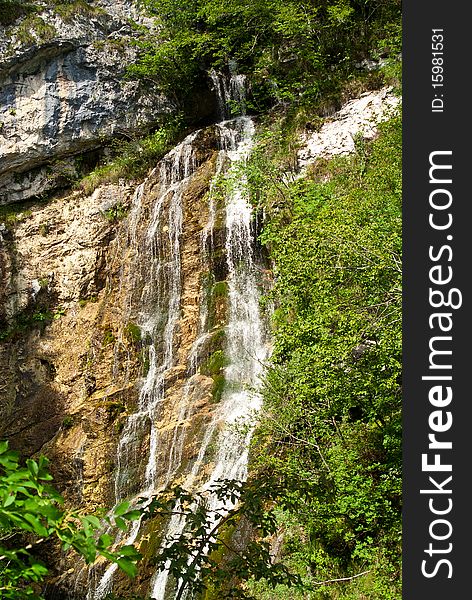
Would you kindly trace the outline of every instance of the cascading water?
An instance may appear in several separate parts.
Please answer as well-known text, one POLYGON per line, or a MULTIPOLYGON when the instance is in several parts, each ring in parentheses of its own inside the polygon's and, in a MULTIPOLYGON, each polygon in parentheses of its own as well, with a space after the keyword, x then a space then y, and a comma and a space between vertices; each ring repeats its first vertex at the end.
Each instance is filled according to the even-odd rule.
MULTIPOLYGON (((189 179, 196 167, 192 144, 195 138, 195 133, 189 136, 161 161, 159 177, 160 192, 156 200, 151 218, 141 246, 137 242, 136 229, 141 210, 143 184, 136 189, 129 221, 129 241, 135 248, 135 261, 141 261, 139 272, 146 283, 142 291, 140 304, 142 308, 139 320, 142 336, 149 341, 149 368, 139 396, 138 410, 128 418, 119 441, 117 452, 117 471, 115 479, 115 499, 117 503, 130 496, 137 494, 142 497, 149 497, 156 489, 156 477, 158 456, 158 434, 156 423, 164 396, 164 377, 174 363, 174 331, 180 315, 181 274, 180 269, 180 238, 182 230, 182 195, 189 179), (138 474, 142 463, 141 444, 148 437, 147 460, 143 476, 144 484, 140 483, 138 474), (165 226, 164 210, 167 216, 167 225, 165 226)), ((109 592, 117 565, 113 564, 105 572, 95 590, 89 591, 88 598, 101 599, 109 592)), ((135 521, 125 543, 130 544, 136 540, 140 527, 140 521, 135 521)))
MULTIPOLYGON (((173 481, 178 473, 183 488, 206 493, 216 481, 225 479, 244 480, 247 475, 248 448, 252 430, 250 423, 252 413, 260 407, 260 396, 255 392, 269 349, 259 308, 260 286, 259 267, 255 254, 255 239, 252 214, 238 166, 248 158, 252 148, 255 128, 252 119, 246 116, 225 120, 236 107, 245 114, 244 77, 236 74, 232 64, 229 80, 215 73, 210 74, 218 97, 221 122, 216 125, 219 144, 215 176, 210 187, 207 222, 201 234, 201 252, 210 262, 217 209, 212 186, 221 175, 238 181, 229 186, 224 198, 224 246, 227 293, 227 317, 225 329, 225 349, 224 386, 221 398, 205 424, 196 456, 184 464, 183 453, 188 437, 188 424, 195 409, 192 403, 193 391, 199 384, 199 367, 212 332, 206 294, 201 292, 198 329, 186 359, 185 381, 174 409, 175 425, 164 437, 158 425, 166 395, 166 379, 176 363, 176 333, 182 309, 181 241, 183 222, 182 198, 197 167, 193 144, 199 132, 193 133, 162 160, 159 173, 160 187, 145 234, 138 236, 137 229, 143 213, 142 202, 143 186, 137 187, 129 220, 128 244, 135 250, 131 270, 134 281, 141 277, 140 312, 137 320, 144 340, 148 340, 149 368, 141 389, 136 411, 128 417, 118 445, 115 484, 116 502, 135 497, 149 497, 173 481), (245 434, 239 433, 235 425, 246 422, 245 434), (211 445, 214 450, 212 461, 208 464, 208 452, 211 445)), ((175 598, 176 582, 170 580, 168 569, 156 572, 151 581, 150 597, 156 600, 175 598)), ((102 600, 111 591, 116 564, 105 571, 97 585, 91 585, 87 600, 102 600)), ((163 545, 183 533, 186 523, 185 517, 174 515, 165 526, 163 545)), ((139 519, 121 540, 128 544, 137 541, 141 526, 139 519)), ((232 508, 220 506, 217 498, 208 491, 209 511, 219 511, 232 508)))
POLYGON ((209 73, 212 80, 214 90, 217 96, 218 104, 218 111, 219 119, 223 121, 236 114, 245 116, 246 112, 245 76, 236 72, 236 63, 230 60, 229 67, 230 78, 223 77, 220 73, 213 70, 209 73))
MULTIPOLYGON (((261 400, 259 394, 255 393, 268 351, 264 329, 259 307, 260 287, 258 281, 258 270, 255 258, 255 241, 252 226, 252 211, 245 193, 244 181, 239 181, 225 197, 226 241, 225 245, 228 276, 228 289, 229 311, 226 332, 228 364, 225 369, 225 388, 220 403, 207 427, 197 458, 183 484, 188 490, 195 487, 210 442, 216 436, 216 453, 210 474, 198 486, 200 491, 207 491, 219 480, 245 480, 247 476, 248 447, 252 432, 250 416, 260 408, 261 400), (243 423, 248 426, 243 438, 234 425, 243 423)), ((219 166, 229 161, 227 173, 230 177, 238 166, 248 158, 253 144, 254 124, 249 117, 242 116, 235 119, 217 124, 220 141, 219 166)), ((169 570, 161 570, 153 577, 151 597, 155 600, 162 600, 173 597, 168 594, 169 570)), ((164 538, 169 542, 179 537, 185 529, 186 519, 178 514, 171 518, 164 538)), ((220 108, 227 106, 228 88, 214 72, 212 77, 218 92, 220 108)), ((208 493, 208 506, 210 513, 219 512, 231 506, 222 506, 216 496, 208 493)), ((237 99, 243 98, 242 90, 243 78, 230 80, 229 90, 233 86, 238 90, 237 99)), ((207 523, 208 532, 214 527, 215 523, 207 523)), ((211 231, 205 231, 205 236, 211 235, 211 231)))

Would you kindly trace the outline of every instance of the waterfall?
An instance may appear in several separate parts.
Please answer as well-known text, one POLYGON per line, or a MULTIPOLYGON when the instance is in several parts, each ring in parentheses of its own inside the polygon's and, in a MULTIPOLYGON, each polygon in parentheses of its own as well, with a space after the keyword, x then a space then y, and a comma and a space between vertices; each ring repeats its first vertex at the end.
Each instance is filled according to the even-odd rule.
MULTIPOLYGON (((205 291, 201 290, 197 331, 186 357, 185 381, 172 409, 174 426, 165 434, 158 427, 166 399, 166 381, 177 361, 178 345, 176 338, 182 311, 182 269, 183 197, 198 167, 194 143, 200 132, 190 135, 161 161, 157 171, 159 186, 149 218, 142 205, 145 183, 137 188, 128 220, 128 242, 132 255, 129 279, 123 284, 133 290, 133 298, 127 303, 139 303, 139 316, 137 320, 143 340, 148 344, 149 367, 141 386, 136 411, 128 416, 117 447, 117 467, 115 479, 115 499, 117 503, 130 498, 148 498, 174 481, 177 475, 182 486, 191 491, 207 492, 209 511, 229 510, 231 506, 220 506, 215 496, 208 490, 220 479, 244 480, 247 476, 248 447, 252 432, 251 417, 262 405, 257 387, 268 352, 267 338, 259 308, 260 288, 260 267, 255 255, 255 236, 252 213, 240 167, 249 157, 253 144, 255 129, 252 119, 245 115, 244 77, 235 73, 235 66, 230 64, 230 77, 226 78, 215 72, 210 73, 218 99, 221 121, 215 126, 219 146, 214 175, 208 196, 208 219, 201 232, 200 252, 210 273, 217 213, 216 183, 221 176, 235 181, 225 192, 223 214, 225 267, 227 291, 227 314, 225 328, 225 348, 224 385, 220 401, 212 406, 195 456, 184 464, 183 454, 188 438, 188 424, 195 409, 192 402, 193 392, 201 383, 200 366, 213 331, 205 291), (227 120, 228 115, 236 106, 243 115, 227 120), (207 456, 211 444, 214 454, 210 464, 207 456), (237 424, 246 425, 243 435, 238 431, 237 424), (141 230, 147 217, 149 223, 141 230)), ((156 571, 151 581, 150 597, 156 600, 171 600, 179 583, 170 580, 168 569, 156 571)), ((86 600, 103 600, 111 590, 117 565, 107 567, 96 586, 91 586, 86 600)), ((185 530, 186 518, 174 514, 165 526, 162 544, 169 543, 185 530)), ((139 520, 133 522, 128 533, 118 533, 117 541, 132 545, 138 538, 142 525, 139 520)))
MULTIPOLYGON (((211 471, 198 486, 200 491, 207 491, 219 480, 245 480, 247 476, 248 449, 252 433, 251 416, 261 405, 260 395, 255 392, 268 352, 264 327, 259 308, 260 292, 258 282, 257 266, 254 253, 255 243, 252 226, 252 211, 245 193, 244 181, 239 181, 225 198, 226 241, 225 245, 228 276, 229 315, 226 330, 228 364, 225 368, 225 388, 220 403, 207 427, 197 458, 182 485, 187 489, 193 489, 200 473, 209 444, 216 434, 216 453, 211 471), (243 436, 235 429, 235 424, 248 425, 243 436)), ((254 135, 254 123, 249 117, 240 117, 232 121, 218 123, 220 142, 219 165, 224 163, 223 157, 229 161, 228 176, 247 159, 252 147, 254 135)), ((151 598, 158 600, 169 598, 169 571, 165 569, 157 572, 151 584, 151 598)), ((182 515, 174 515, 170 520, 164 538, 169 542, 181 535, 185 529, 186 521, 182 515)), ((214 494, 208 493, 208 507, 210 512, 228 510, 231 506, 222 506, 214 494)), ((208 532, 214 527, 215 523, 207 523, 208 532)))
POLYGON ((210 73, 210 77, 213 85, 213 89, 217 96, 218 116, 221 122, 228 119, 236 114, 245 116, 246 112, 245 83, 245 75, 237 73, 235 61, 229 61, 229 71, 230 75, 228 79, 213 69, 210 73))
MULTIPOLYGON (((180 238, 182 231, 182 195, 190 178, 196 167, 193 144, 197 132, 190 135, 161 161, 159 174, 160 188, 147 229, 139 246, 136 231, 141 211, 143 184, 137 187, 129 220, 129 241, 135 250, 135 263, 131 269, 133 277, 141 276, 145 283, 141 295, 139 324, 143 337, 149 341, 149 368, 140 392, 137 411, 128 417, 118 444, 117 453, 117 470, 115 478, 115 503, 134 495, 150 497, 157 487, 157 462, 159 458, 157 422, 160 406, 164 398, 164 382, 166 374, 174 363, 174 333, 180 314, 181 275, 180 268, 180 238), (141 476, 145 481, 140 482, 140 467, 142 463, 142 439, 148 439, 147 457, 144 472, 141 476)), ((88 598, 100 600, 110 591, 117 564, 112 564, 104 573, 96 589, 89 591, 88 598)), ((137 538, 140 528, 140 521, 135 521, 126 539, 127 544, 133 543, 137 538)))

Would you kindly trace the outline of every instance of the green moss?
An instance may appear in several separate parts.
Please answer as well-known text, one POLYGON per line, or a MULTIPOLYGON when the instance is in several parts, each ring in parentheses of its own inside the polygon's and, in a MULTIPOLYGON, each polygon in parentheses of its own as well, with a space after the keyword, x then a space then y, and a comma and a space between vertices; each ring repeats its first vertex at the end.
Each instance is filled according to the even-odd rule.
POLYGON ((48 223, 41 223, 39 227, 39 233, 44 237, 48 235, 50 229, 48 223))
POLYGON ((95 303, 98 299, 97 296, 93 295, 87 298, 80 298, 78 302, 80 308, 84 308, 88 303, 89 302, 95 303))
MULTIPOLYGON (((220 567, 226 562, 229 557, 230 551, 227 549, 231 547, 232 536, 235 532, 237 525, 233 523, 223 525, 218 532, 218 540, 220 540, 220 544, 219 548, 210 554, 210 558, 220 567)), ((220 600, 222 591, 220 587, 214 586, 211 581, 205 581, 206 587, 205 591, 203 592, 201 600, 220 600)))
POLYGON ((142 566, 152 564, 154 558, 158 553, 161 546, 165 525, 168 519, 161 515, 157 514, 157 515, 144 522, 141 531, 141 540, 139 546, 139 550, 143 557, 142 562, 142 566))
MULTIPOLYGON (((201 286, 203 293, 204 302, 206 302, 208 314, 208 327, 211 329, 218 325, 222 318, 222 314, 225 310, 228 293, 228 285, 226 281, 215 281, 214 273, 206 271, 201 274, 201 286)), ((214 261, 216 256, 220 251, 212 252, 212 261, 214 261)))
POLYGON ((214 283, 212 291, 212 294, 215 299, 220 298, 227 297, 228 293, 228 283, 225 281, 220 281, 214 283))
POLYGON ((17 223, 22 221, 22 220, 26 219, 32 215, 31 202, 22 203, 21 202, 17 203, 13 203, 5 206, 0 206, 0 221, 8 225, 13 226, 17 223))
POLYGON ((134 344, 138 344, 141 340, 141 331, 140 327, 136 324, 132 322, 128 322, 124 329, 124 333, 126 337, 130 342, 134 344))
POLYGON ((105 403, 107 415, 109 421, 114 421, 122 413, 126 410, 125 406, 122 402, 118 401, 109 401, 105 403))
POLYGON ((66 415, 63 419, 62 423, 62 427, 63 429, 67 429, 71 428, 74 424, 74 417, 71 415, 66 415))
POLYGON ((65 21, 71 21, 76 15, 93 16, 101 14, 106 14, 105 10, 89 3, 84 0, 53 0, 54 8, 55 12, 65 21))
POLYGON ((223 371, 224 367, 229 363, 225 353, 221 348, 212 352, 204 363, 200 366, 200 373, 204 375, 209 376, 213 379, 212 394, 212 401, 216 403, 220 401, 225 387, 225 379, 223 371))
POLYGON ((200 370, 201 374, 209 376, 219 375, 222 370, 228 363, 226 356, 223 350, 217 350, 211 354, 207 360, 201 365, 200 370))
POLYGON ((35 14, 30 14, 19 24, 15 31, 17 38, 24 44, 36 43, 38 39, 41 42, 49 41, 55 37, 57 33, 55 27, 45 22, 42 18, 35 14))
POLYGON ((108 328, 109 329, 105 329, 103 336, 102 345, 104 347, 109 345, 115 343, 116 339, 116 338, 112 330, 108 328))
POLYGON ((211 336, 209 343, 208 350, 209 354, 211 354, 218 350, 224 350, 226 343, 226 331, 225 327, 221 327, 217 329, 211 336))
POLYGON ((139 354, 139 359, 141 364, 142 370, 142 377, 146 377, 149 371, 150 366, 150 362, 149 351, 147 347, 143 347, 145 348, 142 348, 139 354))

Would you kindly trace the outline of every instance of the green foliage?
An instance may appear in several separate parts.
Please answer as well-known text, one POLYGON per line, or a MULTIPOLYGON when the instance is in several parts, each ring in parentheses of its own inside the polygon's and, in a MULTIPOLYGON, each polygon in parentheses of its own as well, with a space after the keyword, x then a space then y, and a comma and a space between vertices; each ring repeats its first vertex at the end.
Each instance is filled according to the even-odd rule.
POLYGON ((142 337, 141 328, 136 324, 132 322, 128 322, 124 329, 124 333, 128 340, 133 344, 137 344, 141 341, 142 337))
POLYGON ((302 5, 295 0, 256 0, 250 3, 237 0, 229 0, 223 3, 213 0, 144 0, 144 4, 156 18, 161 33, 158 41, 148 38, 141 41, 142 56, 130 69, 130 75, 153 79, 165 93, 183 107, 202 83, 202 72, 212 69, 226 70, 231 61, 236 61, 240 70, 248 75, 250 80, 252 109, 259 111, 274 103, 312 104, 328 95, 339 94, 341 83, 350 77, 355 69, 354 65, 376 49, 384 55, 392 50, 384 41, 393 24, 399 22, 401 4, 395 0, 356 2, 352 0, 339 0, 328 3, 320 0, 311 0, 302 5))
POLYGON ((155 132, 145 137, 128 141, 115 141, 111 159, 105 164, 99 166, 81 180, 78 185, 86 194, 90 194, 98 185, 117 182, 121 179, 138 179, 145 176, 148 170, 156 164, 175 144, 182 135, 184 128, 182 119, 178 116, 169 119, 155 132))
MULTIPOLYGON (((191 494, 179 486, 168 489, 156 496, 149 502, 144 499, 135 509, 144 520, 153 518, 157 515, 169 517, 176 514, 185 519, 186 525, 183 533, 172 539, 168 539, 152 561, 160 569, 164 569, 170 560, 170 572, 178 583, 175 598, 179 600, 187 593, 198 594, 211 589, 214 596, 220 599, 229 598, 253 598, 238 584, 251 578, 257 581, 263 578, 272 586, 281 585, 298 586, 300 579, 281 564, 273 564, 267 537, 276 532, 277 523, 276 516, 270 506, 277 499, 282 506, 291 506, 291 500, 285 492, 285 487, 272 478, 267 477, 253 481, 243 482, 228 480, 216 482, 209 491, 218 501, 218 505, 229 507, 226 511, 222 509, 210 510, 206 493, 191 494), (243 549, 237 549, 227 531, 243 520, 253 534, 243 549), (226 556, 225 563, 220 562, 223 549, 226 556)), ((129 504, 124 502, 122 510, 129 510, 129 504)), ((119 526, 126 530, 126 524, 118 522, 119 526)), ((118 514, 121 509, 117 507, 114 514, 118 514)))
POLYGON ((46 42, 54 38, 57 33, 55 27, 45 21, 41 17, 33 13, 27 16, 26 18, 21 21, 15 30, 16 37, 24 44, 29 44, 34 43, 38 40, 41 42, 46 42))
MULTIPOLYGON (((254 442, 252 467, 308 482, 314 494, 307 500, 301 496, 291 529, 300 541, 286 545, 285 563, 298 565, 299 573, 305 573, 305 586, 367 571, 366 577, 344 584, 342 598, 355 598, 360 589, 367 598, 396 598, 399 594, 399 578, 401 486, 401 119, 397 117, 382 126, 379 138, 370 144, 358 138, 356 155, 315 164, 313 176, 288 184, 273 174, 278 160, 257 149, 249 169, 249 185, 257 201, 271 216, 261 237, 275 264, 275 286, 270 299, 276 306, 273 318, 275 341, 271 367, 267 373, 264 386, 264 414, 254 442)), ((314 598, 339 597, 326 595, 333 585, 317 586, 314 598)), ((260 598, 267 598, 259 585, 260 598)))
MULTIPOLYGON (((113 539, 104 533, 97 538, 96 534, 102 525, 97 515, 85 515, 77 511, 68 511, 63 508, 63 499, 50 483, 52 479, 48 469, 48 460, 43 456, 36 461, 29 458, 22 466, 18 453, 8 449, 8 442, 0 441, 0 585, 2 599, 20 600, 24 598, 39 598, 35 584, 41 582, 48 573, 48 567, 36 556, 43 541, 53 538, 57 539, 64 550, 73 549, 85 558, 87 563, 92 563, 100 555, 116 563, 127 575, 134 576, 136 572, 136 562, 141 558, 134 546, 124 545, 113 551, 109 550, 113 539)), ((138 518, 134 513, 122 511, 120 518, 130 521, 138 518)))
POLYGON ((24 16, 37 12, 38 7, 32 3, 20 1, 21 0, 0 0, 0 25, 7 27, 14 24, 19 19, 24 16))

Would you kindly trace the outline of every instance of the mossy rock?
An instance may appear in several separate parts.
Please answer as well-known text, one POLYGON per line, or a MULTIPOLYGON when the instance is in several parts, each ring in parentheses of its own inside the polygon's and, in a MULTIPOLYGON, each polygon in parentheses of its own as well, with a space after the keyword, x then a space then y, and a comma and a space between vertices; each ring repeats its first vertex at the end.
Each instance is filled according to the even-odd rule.
POLYGON ((0 2, 0 25, 7 27, 13 25, 17 20, 30 14, 38 12, 38 7, 32 3, 16 0, 4 0, 0 2))
POLYGON ((124 333, 128 341, 135 345, 139 343, 142 339, 142 335, 140 327, 136 323, 132 322, 128 322, 124 329, 124 333))
POLYGON ((73 426, 75 421, 73 415, 65 415, 62 422, 62 428, 65 429, 69 429, 73 426))
POLYGON ((140 350, 138 357, 138 359, 141 365, 141 373, 143 377, 146 377, 149 371, 150 366, 150 362, 149 349, 146 347, 140 350))
POLYGON ((208 353, 209 355, 219 350, 224 350, 226 346, 226 327, 221 327, 217 329, 212 334, 210 340, 208 344, 208 353))
POLYGON ((103 333, 102 346, 104 347, 115 343, 116 339, 114 333, 110 328, 106 328, 103 333))
POLYGON ((211 354, 207 360, 201 365, 200 370, 201 374, 209 376, 214 376, 220 374, 222 370, 228 363, 228 361, 224 351, 222 350, 217 350, 211 354))
POLYGON ((212 399, 213 403, 217 403, 221 400, 225 387, 225 383, 226 383, 224 375, 219 374, 213 376, 212 399))
POLYGON ((107 415, 109 421, 115 421, 119 415, 126 411, 126 406, 122 402, 118 401, 109 401, 105 403, 105 407, 107 415))
POLYGON ((142 528, 140 545, 139 546, 139 550, 143 557, 143 561, 148 563, 151 562, 159 551, 164 535, 167 518, 161 515, 157 515, 144 523, 142 528))
POLYGON ((217 349, 211 353, 205 362, 200 366, 200 373, 204 375, 209 376, 213 379, 212 394, 212 402, 216 403, 220 401, 225 387, 225 377, 223 371, 224 367, 226 367, 228 363, 227 357, 223 349, 217 349))

